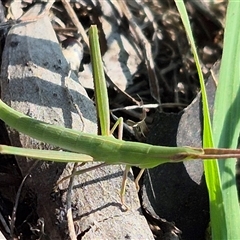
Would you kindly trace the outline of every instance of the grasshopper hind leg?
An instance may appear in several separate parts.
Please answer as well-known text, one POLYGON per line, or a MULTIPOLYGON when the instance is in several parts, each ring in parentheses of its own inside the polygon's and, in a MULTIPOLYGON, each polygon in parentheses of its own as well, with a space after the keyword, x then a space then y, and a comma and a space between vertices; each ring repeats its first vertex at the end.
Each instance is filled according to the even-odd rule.
POLYGON ((122 183, 120 193, 121 203, 124 207, 125 206, 126 209, 129 210, 129 208, 125 203, 125 201, 124 196, 125 198, 126 185, 127 181, 128 173, 130 170, 131 166, 127 165, 126 165, 123 175, 122 183))
MULTIPOLYGON (((128 173, 130 170, 131 166, 127 165, 126 166, 123 174, 123 178, 121 187, 120 196, 122 205, 126 207, 127 211, 129 208, 125 203, 125 198, 124 200, 125 195, 127 179, 128 173)), ((143 174, 145 169, 141 169, 136 179, 135 178, 135 183, 137 191, 139 191, 139 181, 143 174)))
POLYGON ((140 189, 139 185, 139 181, 141 178, 145 170, 146 169, 141 169, 135 180, 135 183, 137 191, 141 190, 140 189))

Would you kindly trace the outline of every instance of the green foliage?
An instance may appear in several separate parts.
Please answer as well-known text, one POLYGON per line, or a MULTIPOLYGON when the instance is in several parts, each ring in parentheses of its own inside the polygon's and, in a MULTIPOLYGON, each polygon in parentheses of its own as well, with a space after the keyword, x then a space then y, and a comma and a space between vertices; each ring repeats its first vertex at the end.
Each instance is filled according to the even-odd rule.
MULTIPOLYGON (((213 133, 211 127, 204 82, 193 36, 185 7, 184 2, 179 0, 175 2, 180 14, 190 42, 193 54, 195 59, 200 81, 202 94, 204 123, 203 126, 203 147, 213 147, 213 138, 217 147, 236 148, 239 134, 239 115, 240 97, 239 93, 240 81, 239 63, 240 55, 240 34, 239 30, 240 26, 240 2, 233 1, 229 1, 226 22, 223 55, 219 79, 219 83, 216 94, 213 122, 213 133)), ((240 229, 238 225, 240 221, 240 214, 236 188, 235 175, 235 160, 231 159, 224 161, 209 160, 204 162, 205 175, 209 193, 212 239, 238 239, 240 235, 240 229)))
MULTIPOLYGON (((231 0, 228 4, 224 37, 224 45, 218 85, 215 99, 213 123, 213 134, 216 147, 237 148, 238 143, 240 124, 240 113, 239 109, 240 103, 240 71, 239 67, 240 55, 240 2, 231 0)), ((218 161, 223 197, 223 204, 225 211, 225 218, 226 222, 227 236, 225 239, 239 239, 240 233, 239 223, 240 221, 240 215, 236 184, 235 175, 236 159, 229 159, 225 161, 218 161)))

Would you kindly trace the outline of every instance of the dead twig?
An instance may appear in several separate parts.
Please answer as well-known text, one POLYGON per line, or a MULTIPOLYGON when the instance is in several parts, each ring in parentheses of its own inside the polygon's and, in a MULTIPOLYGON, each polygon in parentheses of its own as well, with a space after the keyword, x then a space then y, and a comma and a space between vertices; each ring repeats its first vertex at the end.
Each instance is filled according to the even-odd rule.
POLYGON ((62 0, 62 2, 74 25, 77 27, 78 31, 81 35, 84 41, 89 48, 89 42, 88 37, 85 31, 85 30, 82 25, 79 21, 77 16, 70 4, 67 0, 62 0))

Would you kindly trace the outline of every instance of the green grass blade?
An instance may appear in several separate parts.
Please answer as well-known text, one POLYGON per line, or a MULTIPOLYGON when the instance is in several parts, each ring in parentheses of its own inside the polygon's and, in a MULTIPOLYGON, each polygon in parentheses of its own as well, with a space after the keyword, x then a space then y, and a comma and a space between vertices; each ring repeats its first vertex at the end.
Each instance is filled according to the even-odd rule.
MULTIPOLYGON (((204 162, 205 177, 208 189, 209 195, 210 206, 211 226, 213 239, 226 239, 226 228, 227 230, 225 215, 225 210, 223 204, 222 205, 223 200, 222 193, 221 184, 218 166, 216 160, 209 160, 204 162)), ((190 42, 196 65, 198 71, 201 88, 202 93, 203 115, 203 147, 213 147, 213 140, 210 119, 207 97, 205 87, 204 80, 197 52, 188 17, 185 6, 183 1, 179 1, 175 1, 180 14, 188 37, 190 42)))
POLYGON ((89 30, 89 34, 90 48, 93 73, 95 91, 95 95, 97 111, 101 129, 101 135, 109 135, 110 125, 110 118, 108 97, 105 78, 103 65, 101 55, 98 34, 98 30, 96 26, 97 25, 92 25, 89 30))
MULTIPOLYGON (((240 124, 240 113, 239 109, 240 105, 240 70, 239 66, 240 58, 240 2, 232 0, 228 4, 225 32, 224 35, 224 45, 219 78, 219 82, 215 99, 215 111, 213 121, 214 140, 217 147, 225 147, 236 148, 238 143, 240 124)), ((240 230, 239 226, 240 220, 240 215, 235 176, 235 169, 236 159, 230 159, 226 161, 218 161, 223 193, 223 200, 225 208, 225 216, 227 227, 227 239, 239 239, 240 235, 240 230)))
POLYGON ((190 25, 188 17, 185 6, 183 0, 175 0, 176 5, 180 14, 182 20, 188 37, 191 47, 196 65, 199 77, 200 84, 202 93, 203 105, 204 119, 204 131, 209 135, 209 139, 205 139, 205 141, 204 145, 209 146, 207 145, 211 146, 213 145, 211 135, 211 124, 209 111, 207 97, 204 80, 203 74, 201 70, 201 66, 200 63, 195 44, 190 25))

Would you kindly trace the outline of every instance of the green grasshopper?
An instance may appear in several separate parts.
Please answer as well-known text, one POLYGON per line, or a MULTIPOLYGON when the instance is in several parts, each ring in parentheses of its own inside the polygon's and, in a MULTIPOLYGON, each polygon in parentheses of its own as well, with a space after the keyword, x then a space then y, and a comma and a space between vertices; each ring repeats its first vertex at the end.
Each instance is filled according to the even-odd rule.
MULTIPOLYGON (((154 146, 149 144, 119 140, 112 137, 110 132, 102 125, 101 131, 103 136, 79 132, 75 130, 49 124, 42 122, 16 111, 8 106, 0 99, 0 118, 8 125, 16 130, 36 139, 62 148, 72 152, 62 152, 43 150, 26 149, 2 145, 0 145, 0 154, 6 154, 17 155, 50 161, 63 162, 89 162, 93 161, 102 162, 106 164, 122 164, 126 165, 121 192, 121 200, 124 205, 123 197, 125 190, 127 173, 131 166, 138 166, 141 170, 136 180, 136 186, 138 186, 138 182, 144 170, 148 168, 152 168, 165 163, 174 163, 186 160, 197 159, 236 158, 240 157, 240 150, 230 149, 221 149, 211 148, 207 149, 187 147, 172 147, 154 146)), ((106 127, 109 126, 109 111, 105 112, 108 107, 108 103, 107 92, 100 52, 96 26, 92 26, 89 31, 94 80, 95 84, 95 91, 97 102, 97 107, 98 115, 102 117, 106 127)))

